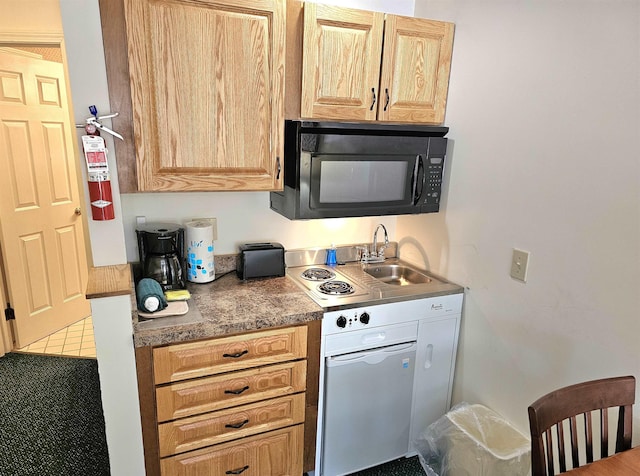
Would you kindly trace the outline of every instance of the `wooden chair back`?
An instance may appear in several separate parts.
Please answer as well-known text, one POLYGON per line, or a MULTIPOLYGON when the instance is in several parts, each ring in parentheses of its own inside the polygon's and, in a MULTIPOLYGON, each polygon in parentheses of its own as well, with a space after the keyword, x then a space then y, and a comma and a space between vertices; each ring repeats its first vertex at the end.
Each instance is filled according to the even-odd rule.
POLYGON ((600 458, 610 456, 608 432, 609 420, 609 409, 618 409, 617 431, 615 445, 615 453, 630 449, 632 432, 632 406, 635 401, 635 379, 632 375, 584 382, 556 390, 538 399, 528 407, 531 436, 531 448, 532 476, 550 476, 555 474, 555 459, 557 459, 560 473, 567 471, 567 452, 565 448, 565 429, 570 428, 567 437, 569 442, 571 458, 569 469, 580 467, 579 454, 587 455, 585 465, 594 461, 594 434, 600 437, 600 458), (584 442, 578 434, 578 423, 581 415, 583 419, 584 431, 584 442), (597 422, 592 416, 592 412, 598 415, 597 422))

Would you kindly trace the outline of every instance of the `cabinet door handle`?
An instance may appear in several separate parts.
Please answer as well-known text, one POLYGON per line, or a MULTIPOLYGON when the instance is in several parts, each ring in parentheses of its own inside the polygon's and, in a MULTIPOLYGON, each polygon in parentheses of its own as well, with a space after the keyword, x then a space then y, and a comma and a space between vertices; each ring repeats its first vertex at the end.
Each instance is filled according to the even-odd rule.
POLYGON ((373 111, 375 103, 376 103, 376 99, 375 88, 372 88, 372 103, 370 107, 370 110, 373 111))
POLYGON ((244 467, 233 470, 229 470, 225 472, 225 474, 232 475, 237 475, 242 473, 248 469, 249 469, 249 465, 244 466, 244 467))
POLYGON ((228 353, 223 354, 223 357, 228 358, 238 358, 248 353, 250 351, 246 350, 243 350, 243 351, 232 354, 228 354, 228 353))
POLYGON ((250 388, 249 386, 246 386, 240 389, 230 390, 225 390, 224 392, 225 394, 229 394, 238 395, 244 392, 250 388))
POLYGON ((277 171, 276 180, 278 180, 280 179, 281 167, 280 161, 280 157, 277 157, 277 171))
POLYGON ((389 92, 388 88, 385 88, 386 100, 384 108, 385 113, 386 112, 389 104, 390 99, 389 92))
POLYGON ((431 367, 433 362, 433 344, 428 344, 426 350, 427 350, 426 355, 424 366, 425 370, 431 367))
POLYGON ((246 425, 249 421, 249 419, 245 419, 244 421, 236 423, 228 424, 225 425, 226 428, 230 428, 237 429, 241 428, 246 425))

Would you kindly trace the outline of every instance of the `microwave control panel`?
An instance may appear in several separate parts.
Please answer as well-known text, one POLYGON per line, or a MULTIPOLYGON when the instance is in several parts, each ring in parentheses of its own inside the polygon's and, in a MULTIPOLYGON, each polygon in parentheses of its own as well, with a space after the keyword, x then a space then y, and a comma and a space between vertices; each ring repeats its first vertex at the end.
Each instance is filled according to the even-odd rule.
POLYGON ((426 188, 424 202, 426 204, 433 204, 435 205, 439 204, 444 167, 444 157, 428 157, 426 160, 426 188))

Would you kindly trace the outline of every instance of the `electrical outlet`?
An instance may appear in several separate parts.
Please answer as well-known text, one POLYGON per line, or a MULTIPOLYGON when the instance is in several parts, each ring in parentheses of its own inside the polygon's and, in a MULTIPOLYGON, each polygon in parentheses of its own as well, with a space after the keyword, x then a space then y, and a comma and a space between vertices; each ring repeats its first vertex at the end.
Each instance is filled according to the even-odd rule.
POLYGON ((511 270, 510 274, 513 278, 521 281, 526 282, 528 266, 529 258, 529 252, 517 249, 513 249, 513 254, 511 266, 511 270))
POLYGON ((136 216, 136 225, 139 226, 144 225, 146 222, 146 217, 144 216, 136 216))

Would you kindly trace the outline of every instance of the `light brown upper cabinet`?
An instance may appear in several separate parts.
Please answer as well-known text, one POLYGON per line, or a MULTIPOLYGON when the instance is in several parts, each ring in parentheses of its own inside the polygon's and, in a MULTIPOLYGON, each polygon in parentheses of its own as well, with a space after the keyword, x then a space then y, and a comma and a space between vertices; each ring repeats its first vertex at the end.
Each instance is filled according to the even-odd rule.
MULTIPOLYGON (((107 50, 117 48, 118 33, 104 33, 112 107, 126 110, 126 101, 114 100, 114 96, 130 95, 134 139, 133 160, 123 151, 123 155, 130 168, 135 161, 136 176, 132 187, 125 177, 124 167, 118 166, 123 191, 281 190, 283 183, 282 163, 283 145, 285 58, 285 0, 124 0, 126 64, 119 69, 113 63, 123 56, 107 50), (116 78, 127 66, 129 73, 129 84, 116 78)), ((115 29, 114 16, 107 13, 117 9, 110 0, 101 2, 103 29, 115 29)), ((122 154, 117 150, 119 163, 122 154)))
POLYGON ((304 3, 302 62, 301 118, 401 122, 439 124, 444 122, 453 40, 454 27, 452 23, 350 9, 320 4, 304 3))
POLYGON ((384 14, 312 3, 305 3, 304 8, 304 21, 302 95, 302 117, 317 118, 357 120, 375 120, 384 22, 384 14))

